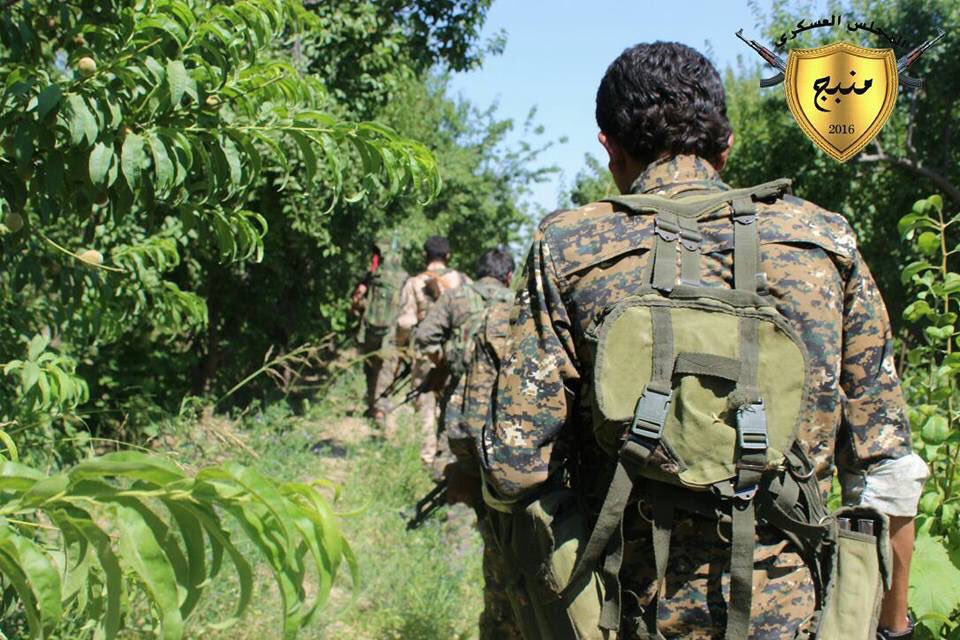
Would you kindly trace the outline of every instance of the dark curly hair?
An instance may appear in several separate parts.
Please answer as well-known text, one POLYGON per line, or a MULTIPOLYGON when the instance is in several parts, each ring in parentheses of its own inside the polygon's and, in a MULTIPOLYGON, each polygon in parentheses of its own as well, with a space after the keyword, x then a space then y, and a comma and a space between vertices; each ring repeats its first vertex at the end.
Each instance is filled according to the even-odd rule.
POLYGON ((479 257, 475 269, 477 278, 492 277, 509 285, 509 277, 512 273, 514 268, 514 261, 509 251, 502 247, 498 247, 486 251, 479 257))
POLYGON ((673 42, 642 43, 625 50, 608 68, 598 88, 596 99, 596 118, 601 131, 619 143, 635 160, 648 164, 662 155, 695 154, 715 163, 727 147, 731 129, 726 113, 724 89, 718 72, 706 57, 688 46, 673 42))

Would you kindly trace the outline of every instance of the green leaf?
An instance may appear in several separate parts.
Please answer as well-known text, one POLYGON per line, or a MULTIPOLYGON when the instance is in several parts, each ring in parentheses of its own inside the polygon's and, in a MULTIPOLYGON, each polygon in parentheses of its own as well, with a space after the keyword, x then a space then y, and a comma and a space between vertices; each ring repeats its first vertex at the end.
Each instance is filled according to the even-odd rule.
POLYGON ((918 530, 911 567, 909 603, 919 623, 925 626, 936 638, 939 634, 943 617, 951 615, 960 605, 960 570, 952 562, 947 552, 945 540, 924 534, 918 530))
POLYGON ((59 85, 54 84, 46 87, 39 93, 37 110, 38 116, 41 121, 45 119, 48 115, 58 107, 63 97, 62 91, 59 85))
POLYGON ((960 273, 948 272, 945 277, 943 287, 943 293, 952 293, 960 291, 960 273))
POLYGON ((913 277, 927 270, 935 268, 929 262, 923 261, 917 261, 911 263, 904 268, 901 274, 901 282, 906 285, 912 281, 913 277))
POLYGON ((918 300, 908 305, 904 310, 903 315, 906 320, 913 322, 930 314, 931 310, 930 305, 924 300, 918 300))
POLYGON ((182 60, 176 59, 172 59, 167 62, 166 69, 166 78, 169 90, 171 104, 175 109, 180 105, 182 98, 190 83, 190 78, 182 60))
POLYGON ((35 621, 31 622, 31 636, 47 635, 59 620, 61 613, 61 585, 60 574, 51 559, 31 540, 15 533, 6 523, 0 523, 0 555, 5 555, 10 560, 16 563, 21 575, 15 577, 9 576, 16 584, 18 578, 23 580, 23 586, 29 588, 32 595, 30 599, 35 606, 35 621), (40 628, 34 628, 37 623, 40 628))
POLYGON ((42 374, 41 370, 34 361, 25 362, 21 371, 21 387, 24 394, 31 389, 35 385, 36 385, 42 374))
POLYGON ((94 147, 90 154, 89 161, 89 173, 91 182, 96 186, 104 186, 113 158, 113 149, 107 146, 102 143, 98 142, 94 147))
POLYGON ((926 231, 921 233, 917 240, 917 246, 921 253, 928 256, 933 256, 937 254, 941 248, 940 237, 938 234, 931 231, 926 231))
POLYGON ((144 149, 144 141, 143 137, 135 133, 131 132, 126 135, 123 144, 121 154, 121 169, 131 191, 136 191, 140 179, 143 166, 147 158, 144 149))
POLYGON ((164 640, 181 640, 183 632, 183 622, 179 607, 176 576, 166 556, 151 529, 137 510, 119 504, 114 506, 115 521, 119 532, 118 547, 119 555, 124 565, 135 573, 160 613, 160 637, 164 640))
POLYGON ((153 166, 156 177, 156 189, 159 195, 164 196, 173 184, 175 175, 175 169, 165 144, 154 132, 150 132, 147 139, 149 144, 153 161, 153 166))
POLYGON ((77 94, 70 94, 66 100, 68 111, 68 127, 72 144, 77 145, 86 140, 87 144, 92 146, 96 141, 99 131, 96 119, 83 97, 77 94))
POLYGON ((927 419, 921 431, 921 436, 926 443, 935 445, 943 443, 949 435, 949 425, 946 417, 939 415, 933 415, 927 419))

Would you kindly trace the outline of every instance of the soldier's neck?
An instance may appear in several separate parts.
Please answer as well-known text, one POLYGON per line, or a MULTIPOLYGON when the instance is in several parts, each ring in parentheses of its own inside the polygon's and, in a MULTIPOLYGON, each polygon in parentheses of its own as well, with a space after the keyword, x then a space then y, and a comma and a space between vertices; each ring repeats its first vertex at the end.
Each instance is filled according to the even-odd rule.
POLYGON ((440 270, 446 268, 446 264, 442 261, 433 261, 428 264, 426 270, 430 271, 435 270, 440 270))

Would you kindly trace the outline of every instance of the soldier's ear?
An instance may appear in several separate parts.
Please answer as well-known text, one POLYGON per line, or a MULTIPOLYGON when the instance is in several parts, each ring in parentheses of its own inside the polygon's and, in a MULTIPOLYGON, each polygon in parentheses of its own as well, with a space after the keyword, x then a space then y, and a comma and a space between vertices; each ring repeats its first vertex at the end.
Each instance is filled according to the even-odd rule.
POLYGON ((734 143, 735 137, 732 131, 727 142, 727 146, 725 150, 721 153, 716 163, 715 167, 719 172, 724 168, 727 162, 734 143))
POLYGON ((623 146, 615 139, 601 131, 598 135, 598 140, 608 154, 608 168, 619 190, 623 193, 628 193, 633 182, 645 167, 629 155, 623 146))

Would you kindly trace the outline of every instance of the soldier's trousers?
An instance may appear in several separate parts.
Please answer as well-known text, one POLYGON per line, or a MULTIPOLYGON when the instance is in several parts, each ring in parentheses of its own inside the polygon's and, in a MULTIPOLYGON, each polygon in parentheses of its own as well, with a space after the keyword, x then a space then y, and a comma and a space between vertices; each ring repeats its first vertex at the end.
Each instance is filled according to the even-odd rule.
POLYGON ((359 353, 364 356, 363 367, 366 385, 365 395, 366 407, 369 414, 373 413, 378 397, 389 385, 392 380, 392 375, 382 375, 386 361, 382 346, 386 343, 385 332, 375 330, 366 326, 359 341, 359 353))
MULTIPOLYGON (((665 583, 656 599, 655 573, 649 523, 635 522, 625 528, 627 542, 620 576, 623 590, 623 615, 622 640, 638 638, 635 628, 642 608, 656 606, 659 631, 668 639, 711 640, 725 636, 726 608, 729 598, 729 571, 730 565, 729 528, 720 536, 715 520, 683 518, 674 525, 665 583)), ((791 640, 802 622, 813 613, 815 602, 814 587, 809 570, 798 554, 776 533, 761 528, 754 556, 753 591, 750 631, 747 640, 791 640)))
MULTIPOLYGON (((435 460, 441 453, 441 444, 438 438, 438 405, 436 392, 426 390, 415 397, 416 421, 421 437, 421 459, 427 466, 432 466, 435 460)), ((412 369, 412 389, 416 389, 421 386, 433 365, 429 360, 419 358, 414 361, 412 369)))
POLYGON ((487 517, 481 511, 478 515, 478 527, 483 543, 483 570, 484 586, 483 595, 484 607, 479 620, 479 640, 524 640, 514 619, 514 614, 508 596, 508 568, 499 550, 487 517))

